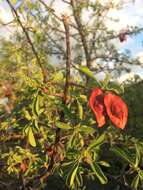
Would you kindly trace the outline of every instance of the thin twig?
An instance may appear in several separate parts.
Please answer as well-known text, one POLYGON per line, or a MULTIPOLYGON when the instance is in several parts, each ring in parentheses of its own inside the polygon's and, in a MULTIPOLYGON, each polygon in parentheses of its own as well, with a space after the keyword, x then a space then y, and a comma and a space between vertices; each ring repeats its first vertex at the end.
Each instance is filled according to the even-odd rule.
POLYGON ((70 2, 66 0, 62 0, 63 2, 70 5, 70 2))
POLYGON ((66 40, 66 80, 64 90, 64 101, 65 105, 67 102, 67 98, 69 86, 70 79, 70 75, 71 59, 71 50, 70 37, 69 22, 68 17, 63 15, 63 22, 65 30, 66 40))
MULTIPOLYGON (((62 18, 56 14, 54 9, 47 5, 43 0, 39 0, 40 3, 53 15, 57 20, 62 21, 62 18)), ((74 24, 70 23, 69 22, 69 26, 73 27, 74 29, 78 30, 78 29, 74 24)))
POLYGON ((37 59, 37 63, 38 63, 41 69, 43 76, 43 82, 46 82, 47 80, 47 72, 42 63, 41 62, 41 61, 37 52, 28 33, 28 32, 25 28, 22 22, 21 21, 19 16, 17 12, 9 0, 6 0, 15 16, 17 20, 25 35, 29 44, 30 45, 34 55, 35 55, 36 59, 37 59))
POLYGON ((76 10, 75 0, 70 0, 70 3, 73 10, 74 18, 76 22, 78 30, 80 36, 84 51, 86 60, 87 67, 90 68, 91 64, 91 60, 90 55, 88 50, 89 48, 88 49, 88 44, 84 33, 82 24, 80 18, 80 16, 78 10, 76 10))

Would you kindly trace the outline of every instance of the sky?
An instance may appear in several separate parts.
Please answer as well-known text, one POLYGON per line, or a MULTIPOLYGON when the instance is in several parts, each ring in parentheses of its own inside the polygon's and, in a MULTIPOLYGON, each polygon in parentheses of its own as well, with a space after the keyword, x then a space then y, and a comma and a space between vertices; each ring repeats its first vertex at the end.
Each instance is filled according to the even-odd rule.
MULTIPOLYGON (((117 3, 120 1, 124 2, 125 4, 123 8, 117 11, 118 10, 112 9, 108 14, 108 16, 118 20, 118 22, 110 21, 109 20, 106 24, 110 30, 111 29, 112 29, 118 32, 119 31, 123 30, 128 26, 134 26, 143 27, 143 0, 113 0, 113 1, 117 3), (133 2, 134 1, 134 3, 128 3, 132 1, 133 2)), ((137 35, 128 36, 126 41, 124 43, 120 43, 118 39, 115 43, 120 52, 125 52, 127 49, 130 50, 132 57, 139 57, 143 64, 143 32, 137 35)), ((12 15, 10 10, 5 0, 0 0, 0 20, 1 20, 6 23, 12 20, 12 15)), ((67 10, 65 5, 60 1, 62 0, 55 0, 54 8, 56 12, 56 14, 61 15, 61 13, 65 13, 67 10)), ((13 31, 11 28, 7 27, 0 27, 0 36, 8 37, 10 32, 11 34, 13 31)), ((143 69, 139 67, 132 67, 132 72, 139 74, 141 74, 143 78, 143 69)), ((99 0, 104 3, 110 1, 108 0, 99 0)), ((49 3, 49 0, 45 0, 45 2, 49 3)), ((92 0, 95 1, 97 0, 92 0)))

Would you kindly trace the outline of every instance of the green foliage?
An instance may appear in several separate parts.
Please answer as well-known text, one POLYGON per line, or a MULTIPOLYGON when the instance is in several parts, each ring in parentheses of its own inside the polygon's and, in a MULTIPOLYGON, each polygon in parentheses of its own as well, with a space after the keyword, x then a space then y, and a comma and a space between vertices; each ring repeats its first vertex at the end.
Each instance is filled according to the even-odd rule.
MULTIPOLYGON (((47 178, 60 176, 67 188, 75 190, 88 190, 88 182, 92 180, 100 189, 118 189, 121 183, 121 181, 126 188, 126 184, 136 189, 141 189, 143 181, 143 143, 142 138, 143 108, 141 104, 143 100, 142 89, 142 81, 130 82, 122 85, 117 83, 108 69, 108 61, 115 60, 114 68, 119 74, 122 70, 121 66, 126 59, 128 63, 133 63, 127 55, 119 54, 111 40, 111 39, 119 36, 112 31, 106 30, 105 24, 102 20, 104 13, 115 7, 114 3, 108 4, 101 4, 100 1, 89 1, 83 0, 75 1, 75 7, 71 7, 73 13, 69 20, 69 27, 75 26, 73 31, 70 27, 71 49, 73 54, 71 68, 71 72, 69 84, 66 83, 67 79, 67 68, 65 68, 67 57, 65 47, 65 32, 61 27, 62 21, 56 17, 52 5, 54 1, 47 7, 39 1, 31 1, 21 1, 21 5, 16 10, 23 19, 22 22, 35 48, 34 52, 25 38, 24 32, 17 30, 10 40, 1 39, 1 44, 0 51, 2 52, 0 58, 1 69, 0 76, 0 142, 0 163, 2 163, 0 174, 0 190, 1 188, 1 181, 6 180, 5 175, 12 181, 18 181, 23 188, 38 189, 49 188, 47 178), (121 96, 122 94, 129 109, 129 119, 125 130, 123 131, 112 126, 111 122, 106 122, 105 127, 98 129, 95 117, 89 106, 88 100, 91 92, 94 87, 99 87, 106 91, 112 91, 121 96), (82 12, 90 10, 89 22, 85 24, 82 18, 82 12), (101 71, 106 72, 106 77, 100 82, 95 74, 101 71), (41 64, 47 72, 47 82, 43 81, 43 74, 41 64), (68 85, 68 90, 65 102, 65 89, 68 85), (99 61, 97 58, 100 50, 101 57, 99 61), (83 64, 86 57, 86 65, 83 64), (95 58, 96 64, 92 64, 95 58), (74 32, 78 27, 79 31, 74 32), (85 39, 80 39, 82 35, 85 39)), ((10 2, 15 6, 17 2, 15 0, 10 2)), ((13 23, 18 24, 16 18, 13 23)))

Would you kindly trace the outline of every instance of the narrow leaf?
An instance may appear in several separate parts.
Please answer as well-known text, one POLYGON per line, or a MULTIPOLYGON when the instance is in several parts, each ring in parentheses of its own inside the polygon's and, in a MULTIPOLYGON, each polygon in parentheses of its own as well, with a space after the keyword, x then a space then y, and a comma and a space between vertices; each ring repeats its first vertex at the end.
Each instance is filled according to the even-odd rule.
POLYGON ((86 66, 79 66, 79 68, 78 69, 87 76, 93 79, 95 79, 94 75, 90 69, 86 66))
POLYGON ((106 167, 110 167, 110 164, 108 162, 104 161, 100 161, 99 164, 106 167))
POLYGON ((83 108, 79 101, 77 100, 78 109, 79 113, 79 117, 82 121, 83 117, 83 108))
POLYGON ((105 88, 108 84, 110 80, 110 76, 107 72, 105 79, 103 81, 103 88, 105 88))
POLYGON ((24 130, 25 134, 27 135, 29 131, 29 128, 31 127, 27 126, 26 126, 24 130))
POLYGON ((95 129, 91 127, 87 126, 81 126, 79 130, 81 132, 83 132, 87 134, 93 134, 95 131, 95 129))
POLYGON ((34 135, 31 127, 29 129, 28 135, 28 139, 31 146, 36 147, 36 143, 34 135))
POLYGON ((132 164, 132 161, 129 154, 126 153, 123 149, 116 147, 112 148, 111 147, 111 151, 118 155, 124 159, 128 162, 132 164))
POLYGON ((105 139, 105 133, 104 133, 96 139, 91 142, 91 145, 90 143, 87 149, 87 151, 88 151, 93 148, 97 147, 103 144, 105 139))
POLYGON ((90 165, 93 171, 101 183, 102 184, 106 184, 108 181, 107 177, 105 176, 102 170, 98 164, 94 163, 90 163, 90 165))
POLYGON ((137 167, 139 165, 141 157, 139 147, 136 143, 135 145, 135 151, 136 149, 135 159, 135 167, 137 167))
POLYGON ((71 175, 70 183, 70 187, 73 187, 74 181, 75 178, 78 170, 78 164, 73 171, 71 175))
POLYGON ((143 181, 143 170, 140 170, 138 174, 139 174, 141 181, 143 181))
POLYGON ((66 130, 72 129, 72 127, 66 123, 60 122, 56 122, 56 126, 59 128, 66 130))
POLYGON ((24 115, 26 119, 30 121, 32 118, 28 111, 26 110, 24 110, 24 115))
POLYGON ((132 187, 135 189, 137 189, 139 184, 139 175, 136 175, 133 180, 131 186, 132 187))
POLYGON ((39 107, 40 100, 40 96, 38 94, 35 101, 35 110, 37 115, 39 115, 40 105, 39 107))

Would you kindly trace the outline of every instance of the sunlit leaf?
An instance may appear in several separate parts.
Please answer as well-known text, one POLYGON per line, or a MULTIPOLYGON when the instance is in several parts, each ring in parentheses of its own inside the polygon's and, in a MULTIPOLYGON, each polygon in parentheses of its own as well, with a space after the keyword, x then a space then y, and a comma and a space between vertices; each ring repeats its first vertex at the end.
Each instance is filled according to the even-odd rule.
POLYGON ((87 150, 88 151, 93 148, 98 147, 104 143, 105 137, 105 133, 104 133, 101 135, 96 139, 91 142, 88 147, 87 150))
POLYGON ((99 161, 101 162, 98 162, 101 166, 110 167, 110 164, 108 162, 104 161, 99 161))
POLYGON ((64 77, 62 71, 60 71, 54 74, 54 76, 53 81, 60 82, 58 81, 62 81, 64 77))
POLYGON ((60 122, 56 122, 56 126, 59 128, 66 130, 72 129, 72 127, 66 123, 60 122))
POLYGON ((136 152, 135 157, 135 165, 133 166, 137 167, 139 165, 141 157, 140 152, 139 146, 136 144, 135 143, 135 148, 136 152))
POLYGON ((95 129, 91 127, 87 126, 81 126, 79 129, 80 132, 84 132, 86 134, 93 134, 95 131, 95 129))
POLYGON ((74 169, 71 175, 70 182, 70 187, 73 187, 75 177, 77 173, 78 169, 79 166, 77 165, 74 169))
POLYGON ((39 115, 40 105, 39 107, 40 100, 40 96, 38 94, 35 100, 35 110, 37 115, 39 115))
POLYGON ((87 76, 93 79, 95 79, 95 77, 91 70, 86 66, 79 66, 79 68, 78 69, 87 76))
POLYGON ((28 111, 26 110, 24 110, 24 115, 26 119, 30 121, 32 118, 28 111))
POLYGON ((80 102, 77 100, 78 109, 79 113, 79 117, 82 121, 83 117, 83 108, 80 102))
POLYGON ((26 126, 24 130, 25 134, 28 134, 30 126, 26 126))
POLYGON ((31 146, 36 147, 36 143, 34 135, 31 127, 30 126, 28 133, 28 139, 31 146))

